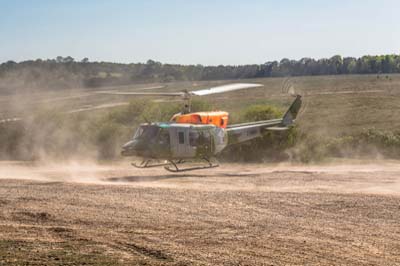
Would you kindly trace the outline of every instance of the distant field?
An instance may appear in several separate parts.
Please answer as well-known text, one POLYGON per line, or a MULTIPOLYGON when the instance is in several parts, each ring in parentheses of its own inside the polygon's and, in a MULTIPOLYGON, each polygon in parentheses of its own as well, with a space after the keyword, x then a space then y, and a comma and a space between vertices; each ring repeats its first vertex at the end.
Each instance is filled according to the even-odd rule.
MULTIPOLYGON (((251 104, 273 104, 285 111, 292 98, 283 92, 291 87, 295 92, 304 95, 304 106, 298 121, 301 131, 332 136, 357 132, 367 128, 373 127, 377 129, 394 130, 400 127, 400 120, 396 111, 400 106, 398 98, 400 94, 400 75, 395 75, 358 75, 336 76, 298 77, 289 79, 285 78, 268 78, 248 80, 197 82, 181 82, 161 84, 140 84, 118 88, 104 88, 100 90, 113 90, 132 91, 150 87, 165 86, 164 88, 155 89, 152 91, 177 91, 185 89, 193 90, 234 82, 255 82, 264 84, 264 87, 260 88, 215 95, 202 98, 204 100, 211 102, 216 109, 223 109, 234 113, 239 111, 251 104)), ((0 119, 29 116, 33 111, 53 109, 62 112, 90 112, 99 114, 105 110, 126 104, 138 96, 118 96, 97 94, 92 90, 75 89, 67 91, 35 93, 31 94, 0 96, 0 119)))

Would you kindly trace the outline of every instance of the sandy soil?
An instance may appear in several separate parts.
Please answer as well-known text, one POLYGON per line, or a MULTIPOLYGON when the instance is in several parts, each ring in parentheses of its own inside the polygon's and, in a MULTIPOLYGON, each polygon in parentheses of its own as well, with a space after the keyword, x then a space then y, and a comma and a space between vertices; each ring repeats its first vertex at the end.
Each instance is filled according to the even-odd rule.
POLYGON ((161 169, 136 170, 126 162, 100 165, 86 162, 72 162, 61 164, 32 165, 28 163, 12 162, 0 162, 0 265, 134 265, 400 265, 400 162, 377 161, 306 166, 285 164, 275 165, 251 165, 225 164, 219 168, 179 174, 172 174, 161 169))

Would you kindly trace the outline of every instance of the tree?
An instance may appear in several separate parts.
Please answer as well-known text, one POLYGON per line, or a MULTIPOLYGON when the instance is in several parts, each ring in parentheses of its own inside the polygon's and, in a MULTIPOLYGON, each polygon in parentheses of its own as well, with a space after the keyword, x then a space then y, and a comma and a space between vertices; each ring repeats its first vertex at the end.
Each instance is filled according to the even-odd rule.
POLYGON ((68 56, 64 58, 63 59, 63 63, 69 63, 74 62, 74 58, 70 57, 72 56, 68 56))
POLYGON ((59 89, 83 86, 92 87, 125 85, 137 82, 166 82, 171 81, 194 80, 242 79, 247 78, 294 76, 318 75, 355 74, 384 73, 400 73, 400 55, 390 54, 392 55, 366 56, 358 58, 348 57, 342 58, 339 54, 329 58, 315 59, 306 57, 299 60, 292 60, 285 58, 280 61, 271 61, 257 65, 225 65, 213 66, 191 65, 165 64, 152 60, 142 63, 123 64, 104 62, 92 62, 86 57, 77 62, 70 56, 58 56, 54 59, 41 60, 41 59, 18 62, 10 61, 0 64, 0 81, 1 87, 11 91, 28 88, 27 83, 32 90, 49 89, 59 89), (108 73, 105 77, 101 73, 108 73))
POLYGON ((341 74, 342 72, 343 59, 342 58, 340 55, 335 55, 329 59, 330 70, 329 71, 330 73, 328 74, 341 74))
POLYGON ((57 56, 56 59, 57 64, 58 63, 62 63, 63 61, 63 57, 61 56, 57 56))

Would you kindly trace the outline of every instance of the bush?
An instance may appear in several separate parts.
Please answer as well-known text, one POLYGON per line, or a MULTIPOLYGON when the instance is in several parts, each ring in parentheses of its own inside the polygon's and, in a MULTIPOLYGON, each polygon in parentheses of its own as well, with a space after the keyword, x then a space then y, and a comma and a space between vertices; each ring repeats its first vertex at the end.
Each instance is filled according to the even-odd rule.
POLYGON ((282 117, 282 112, 276 108, 272 106, 266 105, 253 105, 248 107, 245 111, 243 118, 245 122, 258 121, 273 119, 282 117))
POLYGON ((116 157, 119 152, 121 141, 121 137, 123 134, 123 130, 121 126, 115 123, 109 122, 104 122, 99 124, 96 132, 95 141, 97 149, 99 159, 112 159, 116 157))
POLYGON ((215 110, 215 109, 212 104, 209 103, 209 102, 197 99, 193 99, 191 103, 191 111, 194 112, 211 111, 215 110))
POLYGON ((288 156, 291 161, 304 162, 302 163, 317 162, 323 160, 327 155, 326 145, 326 141, 323 137, 313 135, 309 135, 301 133, 297 136, 295 145, 292 145, 287 151, 288 156))
POLYGON ((384 157, 389 158, 400 158, 400 132, 379 131, 373 128, 371 129, 366 129, 360 132, 349 135, 343 135, 338 137, 326 138, 319 136, 302 134, 298 139, 297 144, 292 148, 289 151, 293 160, 304 162, 311 162, 320 161, 325 159, 334 157, 341 158, 378 158, 384 157))
POLYGON ((127 125, 131 125, 136 123, 140 123, 141 117, 143 113, 150 104, 151 106, 152 102, 144 100, 133 100, 128 104, 130 105, 126 106, 120 107, 112 111, 111 111, 107 114, 105 119, 113 122, 119 124, 127 125))
POLYGON ((362 156, 371 155, 381 155, 392 158, 400 158, 400 132, 395 132, 383 131, 372 128, 370 129, 366 129, 359 133, 348 136, 342 136, 329 141, 327 146, 329 153, 335 156, 346 157, 362 156))
POLYGON ((23 152, 22 147, 23 147, 22 143, 27 133, 22 123, 18 122, 8 123, 0 124, 0 159, 6 159, 22 158, 26 159, 22 155, 23 152))

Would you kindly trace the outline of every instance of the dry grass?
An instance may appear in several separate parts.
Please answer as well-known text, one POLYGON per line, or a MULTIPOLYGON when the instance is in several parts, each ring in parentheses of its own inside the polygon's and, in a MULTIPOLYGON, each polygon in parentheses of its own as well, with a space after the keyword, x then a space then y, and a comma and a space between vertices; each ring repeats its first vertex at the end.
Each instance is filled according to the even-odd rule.
MULTIPOLYGON (((305 132, 313 132, 335 136, 344 133, 356 133, 365 128, 373 127, 384 130, 392 130, 400 126, 400 119, 395 110, 400 107, 398 99, 400 95, 400 74, 386 76, 382 74, 378 80, 377 75, 324 76, 310 77, 292 77, 288 83, 286 78, 274 78, 247 80, 196 82, 180 82, 165 84, 166 88, 153 90, 156 91, 173 91, 187 89, 198 89, 233 82, 255 82, 265 84, 263 88, 214 95, 202 98, 209 101, 218 109, 226 110, 233 113, 239 112, 250 104, 268 103, 279 107, 285 111, 292 98, 282 93, 282 87, 293 87, 295 92, 304 95, 305 107, 298 121, 301 129, 305 132)), ((129 100, 124 96, 116 96, 92 93, 94 92, 80 89, 68 91, 36 93, 33 95, 0 96, 0 117, 23 117, 43 108, 50 109, 56 109, 63 112, 67 112, 83 108, 88 109, 95 107, 125 102, 129 100)), ((153 87, 160 84, 139 85, 123 87, 123 91, 137 90, 144 87, 153 87)), ((94 109, 93 113, 101 114, 104 110, 94 109)))
MULTIPOLYGON (((400 265, 400 183, 398 162, 341 166, 307 166, 227 165, 215 170, 171 175, 162 170, 135 171, 125 162, 121 165, 87 165, 82 162, 64 165, 29 166, 6 162, 0 165, 0 265, 283 265, 400 265)), ((373 127, 384 130, 394 130, 400 126, 400 120, 396 111, 400 104, 399 99, 400 75, 378 78, 374 76, 309 77, 295 78, 291 81, 296 91, 304 95, 305 106, 298 120, 301 131, 331 136, 358 132, 365 128, 373 127)), ((93 94, 87 91, 75 90, 67 92, 50 92, 26 96, 0 96, 0 113, 3 117, 27 115, 42 108, 55 108, 63 112, 85 107, 125 101, 123 97, 93 94)), ((265 84, 265 88, 219 95, 208 98, 215 106, 233 112, 240 112, 247 104, 269 102, 285 110, 292 98, 281 94, 282 78, 252 80, 265 84)), ((225 82, 179 83, 169 84, 166 91, 190 87, 197 88, 225 82)), ((104 110, 95 110, 92 115, 101 115, 104 110)))

